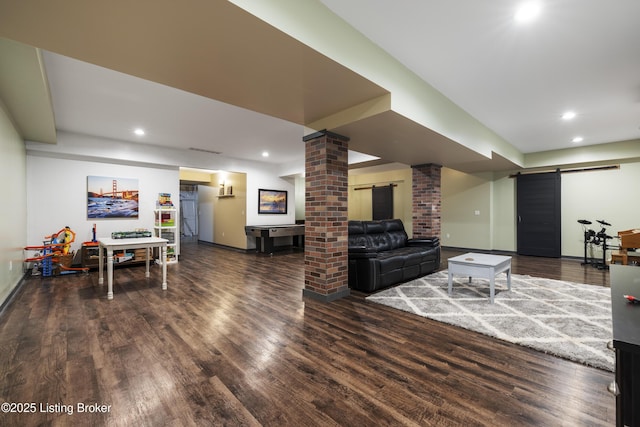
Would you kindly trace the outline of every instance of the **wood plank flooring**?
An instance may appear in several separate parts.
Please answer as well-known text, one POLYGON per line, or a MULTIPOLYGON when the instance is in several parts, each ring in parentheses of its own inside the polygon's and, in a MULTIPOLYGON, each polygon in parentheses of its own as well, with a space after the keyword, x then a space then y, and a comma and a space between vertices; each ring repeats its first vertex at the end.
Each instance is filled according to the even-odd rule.
MULTIPOLYGON (((185 244, 179 264, 169 266, 168 291, 160 290, 160 268, 154 265, 150 279, 144 278, 144 267, 119 268, 115 271, 114 300, 106 301, 106 285, 97 285, 97 272, 44 279, 31 276, 0 320, 0 402, 36 403, 35 413, 0 413, 1 426, 206 426, 210 425, 287 426, 371 426, 375 425, 430 426, 609 426, 615 423, 615 400, 606 390, 614 375, 366 301, 360 292, 329 304, 302 299, 304 259, 302 253, 283 253, 272 256, 244 253, 201 244, 185 244)), ((580 265, 580 261, 513 257, 514 273, 570 280, 607 287, 608 273, 580 265)), ((443 260, 462 252, 444 250, 443 260)))

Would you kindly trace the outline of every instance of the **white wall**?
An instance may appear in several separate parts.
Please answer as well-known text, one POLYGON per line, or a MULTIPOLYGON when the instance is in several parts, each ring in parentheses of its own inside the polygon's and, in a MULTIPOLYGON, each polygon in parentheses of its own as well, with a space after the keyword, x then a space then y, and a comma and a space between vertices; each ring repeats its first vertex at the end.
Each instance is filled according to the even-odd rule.
POLYGON ((492 243, 490 247, 495 250, 512 251, 516 251, 516 205, 515 200, 516 194, 515 183, 515 179, 509 177, 509 173, 495 173, 492 182, 491 210, 492 214, 491 232, 492 243))
MULTIPOLYGON (((598 232, 601 226, 595 220, 604 220, 612 225, 606 229, 608 235, 617 236, 617 231, 640 228, 640 191, 637 187, 640 183, 640 163, 622 163, 620 169, 562 174, 562 201, 562 255, 582 256, 584 252, 582 227, 577 223, 577 219, 586 219, 594 223, 589 227, 598 232)), ((619 244, 617 239, 610 242, 614 244, 619 244)))
MULTIPOLYGON (((248 169, 246 175, 247 179, 246 220, 247 225, 264 225, 287 224, 294 224, 296 219, 296 197, 295 180, 291 179, 283 179, 274 174, 275 170, 267 167, 263 168, 255 167, 248 169), (284 190, 288 192, 287 207, 287 214, 258 214, 258 189, 284 190)), ((289 245, 293 242, 291 237, 281 237, 274 240, 275 246, 289 245)), ((256 249, 256 244, 255 237, 246 237, 247 241, 246 249, 256 249)))
POLYGON ((256 167, 250 167, 245 170, 247 179, 247 210, 246 215, 247 221, 247 225, 260 225, 291 224, 295 223, 296 195, 294 180, 280 178, 273 169, 266 166, 262 168, 256 167), (275 214, 258 214, 258 189, 284 190, 288 192, 287 215, 275 214))
POLYGON ((14 127, 0 100, 0 164, 0 179, 2 183, 0 210, 0 269, 0 305, 4 302, 20 281, 23 274, 23 248, 27 243, 26 232, 27 228, 26 173, 26 155, 23 140, 14 127))
POLYGON ((82 242, 91 240, 93 223, 97 225, 97 237, 109 237, 113 231, 125 231, 141 228, 153 230, 155 205, 159 192, 172 193, 172 200, 178 208, 179 194, 179 173, 177 168, 169 169, 124 165, 87 161, 45 157, 29 153, 27 157, 27 238, 29 246, 41 244, 44 236, 54 233, 68 225, 76 234, 76 240, 72 247, 73 251, 79 249, 82 242), (107 219, 87 218, 87 176, 101 176, 139 179, 139 219, 107 219))
MULTIPOLYGON (((495 250, 516 251, 516 182, 505 173, 485 174, 467 174, 443 168, 442 183, 442 245, 447 246, 483 250, 495 250), (475 215, 476 210, 480 210, 480 215, 475 215)), ((619 169, 561 174, 561 200, 562 256, 582 257, 584 253, 582 227, 577 221, 582 218, 593 222, 590 228, 600 232, 600 226, 595 220, 605 220, 612 225, 607 228, 607 234, 615 237, 620 230, 640 228, 640 196, 636 187, 640 180, 640 162, 620 163, 619 169)), ((612 240, 610 244, 617 244, 618 240, 612 240)))
POLYGON ((469 174, 442 167, 441 184, 442 199, 441 204, 441 244, 445 246, 492 250, 492 234, 491 219, 494 214, 491 203, 492 195, 492 174, 469 174))
MULTIPOLYGON (((156 147, 150 149, 148 145, 108 139, 60 131, 58 135, 58 144, 44 144, 27 141, 26 146, 29 158, 52 158, 49 166, 59 170, 68 168, 70 164, 61 162, 77 162, 70 165, 82 165, 82 182, 86 189, 86 175, 116 176, 114 170, 121 171, 123 177, 134 177, 143 171, 161 175, 168 173, 175 177, 175 188, 171 190, 162 189, 157 191, 152 188, 152 193, 163 192, 172 192, 176 206, 179 190, 179 167, 188 167, 206 170, 216 170, 246 173, 247 178, 246 211, 247 225, 291 224, 295 222, 296 196, 293 178, 280 178, 285 170, 288 175, 304 169, 304 165, 274 165, 231 158, 205 153, 196 153, 186 150, 156 147), (289 196, 287 215, 257 215, 258 188, 286 190, 289 196), (86 170, 86 164, 93 165, 86 170)), ((74 222, 81 224, 79 229, 66 217, 56 219, 56 224, 47 225, 45 234, 56 232, 68 223, 78 234, 77 241, 89 240, 92 221, 86 220, 86 206, 84 216, 75 218, 74 222), (49 225, 56 229, 49 230, 49 225)), ((98 224, 98 235, 109 235, 115 220, 100 220, 98 224)), ((40 241, 43 227, 36 231, 30 232, 29 239, 36 238, 40 241)), ((251 249, 255 247, 253 238, 247 240, 247 248, 251 249)), ((122 227, 131 226, 133 222, 128 223, 124 220, 116 223, 122 227)), ((138 227, 144 227, 145 218, 141 216, 138 227)), ((153 194, 150 202, 153 206, 157 194, 153 194)), ((140 205, 141 213, 145 202, 141 199, 140 205)), ((40 198, 39 194, 33 199, 34 203, 40 198)), ((50 200, 51 196, 45 194, 45 199, 50 200)), ((73 179, 78 179, 78 174, 74 174, 73 179)))

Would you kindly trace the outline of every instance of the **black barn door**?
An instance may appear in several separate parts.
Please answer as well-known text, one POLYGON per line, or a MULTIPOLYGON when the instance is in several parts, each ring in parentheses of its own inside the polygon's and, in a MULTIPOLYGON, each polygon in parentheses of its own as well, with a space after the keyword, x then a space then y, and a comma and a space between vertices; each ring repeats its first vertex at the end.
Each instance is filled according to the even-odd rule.
POLYGON ((560 171, 551 173, 517 175, 517 254, 550 257, 561 257, 561 186, 560 171))
POLYGON ((374 220, 393 219, 393 184, 387 185, 389 186, 378 187, 374 185, 372 189, 372 219, 374 220))

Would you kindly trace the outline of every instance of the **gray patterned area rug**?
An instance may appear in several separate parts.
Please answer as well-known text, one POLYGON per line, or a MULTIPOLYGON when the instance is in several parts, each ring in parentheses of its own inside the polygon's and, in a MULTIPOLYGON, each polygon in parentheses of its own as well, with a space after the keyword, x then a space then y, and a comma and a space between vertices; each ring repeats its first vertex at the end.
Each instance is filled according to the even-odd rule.
POLYGON ((489 280, 474 278, 470 284, 464 276, 454 276, 453 294, 450 298, 447 292, 448 276, 445 270, 379 292, 366 297, 367 301, 378 303, 528 347, 583 364, 610 371, 614 371, 614 353, 607 349, 607 342, 612 339, 611 300, 609 288, 512 274, 511 291, 507 290, 506 275, 500 274, 496 279, 494 304, 489 303, 489 280))

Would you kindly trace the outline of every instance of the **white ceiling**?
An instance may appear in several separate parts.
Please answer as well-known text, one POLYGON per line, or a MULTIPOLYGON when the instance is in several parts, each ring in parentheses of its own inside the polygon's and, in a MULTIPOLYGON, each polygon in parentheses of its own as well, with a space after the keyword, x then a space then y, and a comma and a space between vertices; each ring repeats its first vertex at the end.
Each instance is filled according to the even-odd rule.
MULTIPOLYGON (((517 3, 512 0, 394 0, 320 0, 328 7, 462 108, 523 152, 528 153, 577 146, 570 141, 577 135, 584 137, 583 146, 640 138, 640 0, 545 0, 539 19, 526 25, 516 25, 513 16, 517 3), (572 122, 564 122, 560 117, 565 110, 574 110, 578 115, 572 122)), ((44 59, 52 93, 57 129, 122 140, 184 148, 196 147, 220 152, 225 156, 277 163, 302 162, 304 158, 303 126, 97 66, 45 51, 44 59), (142 139, 131 133, 138 125, 149 132, 142 139), (262 157, 263 150, 271 153, 269 158, 262 157)))
POLYGON ((525 1, 502 0, 320 0, 330 9, 466 111, 524 153, 529 153, 577 146, 571 140, 576 136, 584 137, 583 145, 606 143, 640 138, 640 0, 540 0, 541 12, 536 20, 521 25, 514 21, 515 9, 525 1), (578 114, 571 122, 562 121, 561 116, 568 109, 578 114))
POLYGON ((218 152, 227 157, 274 163, 286 163, 304 160, 303 126, 237 107, 177 89, 45 51, 43 57, 50 85, 57 129, 64 131, 139 143, 188 149, 193 148, 218 152), (133 133, 136 128, 143 128, 147 134, 139 137, 133 133), (265 150, 270 154, 268 158, 261 156, 265 150))

